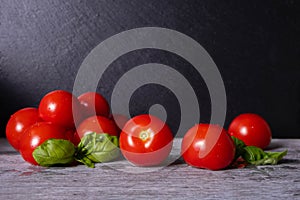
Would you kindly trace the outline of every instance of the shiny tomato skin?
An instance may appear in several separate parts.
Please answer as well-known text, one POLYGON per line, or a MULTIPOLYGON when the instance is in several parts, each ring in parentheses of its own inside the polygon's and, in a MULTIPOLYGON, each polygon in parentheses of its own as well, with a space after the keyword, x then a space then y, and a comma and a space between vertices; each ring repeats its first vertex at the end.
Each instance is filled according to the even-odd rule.
POLYGON ((230 135, 235 137, 243 141, 246 145, 251 146, 255 146, 264 149, 270 144, 272 137, 272 135, 270 127, 266 121, 260 116, 256 114, 252 113, 243 113, 245 114, 241 114, 235 118, 233 120, 229 126, 229 127, 228 131, 230 135))
POLYGON ((91 116, 96 115, 100 116, 109 117, 110 111, 110 107, 107 101, 101 94, 94 92, 86 92, 79 96, 78 99, 83 106, 86 118, 91 116))
POLYGON ((181 148, 181 152, 182 156, 186 163, 194 167, 207 169, 214 170, 218 170, 226 168, 233 161, 235 153, 235 146, 233 141, 225 129, 217 125, 203 124, 198 124, 193 127, 189 129, 183 138, 181 148))
POLYGON ((39 122, 35 124, 34 124, 27 129, 21 139, 20 144, 20 153, 25 161, 26 161, 34 165, 38 165, 38 163, 34 159, 32 154, 36 147, 37 147, 47 140, 50 139, 68 139, 66 136, 66 130, 65 128, 58 125, 47 122, 39 122))
POLYGON ((113 136, 119 136, 118 130, 113 121, 105 117, 101 116, 92 116, 81 122, 81 123, 77 129, 76 130, 78 137, 81 138, 85 135, 89 133, 95 132, 100 134, 102 133, 106 133, 113 136))
POLYGON ((11 144, 14 149, 19 150, 20 143, 20 139, 24 133, 26 129, 37 122, 42 121, 42 120, 39 116, 38 109, 29 107, 31 108, 24 108, 19 110, 12 115, 11 116, 6 126, 6 137, 9 143, 11 144))
POLYGON ((151 115, 145 114, 143 115, 139 115, 129 120, 125 125, 121 132, 119 140, 121 152, 128 161, 137 166, 153 166, 161 164, 168 156, 172 148, 173 140, 173 135, 170 129, 167 124, 158 118, 151 115))
POLYGON ((40 116, 44 121, 51 122, 58 125, 63 126, 70 129, 75 127, 75 123, 79 123, 80 122, 82 118, 81 107, 80 103, 77 98, 70 93, 70 92, 62 90, 56 90, 51 92, 50 92, 43 97, 40 102, 39 107, 39 112, 40 116))

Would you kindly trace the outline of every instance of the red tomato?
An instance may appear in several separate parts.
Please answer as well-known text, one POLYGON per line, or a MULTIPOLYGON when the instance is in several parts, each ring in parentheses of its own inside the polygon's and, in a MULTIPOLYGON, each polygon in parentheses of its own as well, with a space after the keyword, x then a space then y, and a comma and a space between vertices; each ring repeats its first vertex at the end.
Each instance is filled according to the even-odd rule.
POLYGON ((232 121, 229 127, 228 131, 231 136, 235 136, 237 138, 241 140, 248 146, 255 146, 263 149, 267 147, 270 143, 272 138, 271 130, 267 122, 260 116, 256 114, 249 113, 245 113, 238 116, 232 121))
POLYGON ((24 133, 25 130, 32 125, 37 122, 42 121, 42 120, 39 116, 38 110, 35 108, 25 108, 20 110, 19 110, 11 116, 6 126, 6 137, 10 144, 17 150, 19 150, 19 147, 20 139, 24 133))
POLYGON ((72 129, 66 131, 66 135, 67 139, 71 142, 77 147, 81 140, 80 139, 76 131, 72 129))
POLYGON ((168 156, 172 148, 173 136, 170 129, 167 124, 162 121, 156 117, 146 114, 137 116, 129 120, 125 125, 120 135, 119 143, 121 151, 125 158, 132 163, 138 166, 152 166, 161 164, 168 156))
POLYGON ((66 130, 65 128, 48 122, 38 122, 27 129, 21 139, 20 146, 20 152, 24 160, 32 164, 37 165, 39 164, 34 159, 32 154, 36 147, 37 147, 47 140, 50 139, 67 139, 66 134, 65 135, 66 130))
POLYGON ((66 91, 61 90, 57 90, 49 93, 44 96, 40 102, 39 109, 39 113, 41 118, 45 121, 60 125, 69 128, 74 128, 75 124, 74 119, 77 123, 82 119, 81 112, 81 107, 80 103, 76 97, 75 97, 70 93, 66 91))
POLYGON ((203 124, 198 124, 188 130, 182 141, 181 152, 182 156, 186 163, 192 166, 200 168, 204 168, 212 170, 217 170, 225 168, 233 161, 235 153, 235 146, 233 141, 229 135, 224 129, 219 126, 215 125, 203 124))
POLYGON ((100 116, 99 115, 103 116, 108 117, 110 112, 110 108, 108 103, 104 97, 98 93, 94 92, 88 92, 79 96, 78 99, 85 109, 85 117, 87 117, 96 115, 100 116))
POLYGON ((101 133, 106 133, 113 136, 118 136, 118 132, 114 122, 105 117, 101 116, 93 116, 86 119, 81 123, 77 129, 77 134, 79 138, 81 138, 85 135, 89 133, 95 132, 100 134, 101 133))

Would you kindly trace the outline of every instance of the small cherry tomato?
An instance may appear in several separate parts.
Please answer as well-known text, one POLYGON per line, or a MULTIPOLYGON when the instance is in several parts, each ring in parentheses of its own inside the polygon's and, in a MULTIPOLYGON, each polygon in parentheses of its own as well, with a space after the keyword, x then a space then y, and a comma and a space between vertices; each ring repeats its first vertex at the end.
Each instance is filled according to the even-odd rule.
POLYGON ((229 127, 228 131, 230 135, 235 137, 241 140, 248 146, 255 146, 263 149, 265 148, 270 144, 272 137, 270 126, 268 124, 262 117, 256 114, 250 113, 246 113, 238 116, 232 121, 229 127))
POLYGON ((61 90, 55 90, 45 95, 41 100, 39 106, 39 112, 40 116, 44 121, 51 122, 58 125, 66 127, 71 129, 75 127, 75 122, 78 123, 82 118, 81 107, 80 103, 76 97, 74 96, 69 92, 61 90))
POLYGON ((66 134, 66 129, 63 127, 47 122, 39 122, 34 124, 27 129, 26 130, 21 139, 20 146, 20 152, 24 160, 34 165, 38 165, 38 164, 35 160, 32 154, 36 147, 37 147, 47 140, 50 139, 67 139, 66 134))
POLYGON ((156 117, 152 116, 153 115, 143 114, 135 117, 129 120, 125 125, 120 135, 120 140, 119 138, 121 152, 128 161, 138 166, 152 166, 161 164, 168 156, 172 148, 173 138, 172 132, 166 123, 156 117))
POLYGON ((109 120, 108 118, 101 116, 93 116, 84 120, 79 126, 76 131, 79 138, 81 138, 85 135, 89 133, 95 132, 100 134, 102 133, 106 133, 113 136, 117 136, 119 135, 117 129, 117 128, 112 120, 109 120))
POLYGON ((182 142, 181 149, 182 156, 186 163, 194 167, 203 168, 213 170, 217 170, 225 168, 233 161, 235 153, 235 146, 233 141, 229 135, 224 129, 217 125, 203 124, 198 124, 191 128, 187 132, 183 138, 182 142))
POLYGON ((108 117, 110 112, 110 108, 108 103, 104 97, 98 93, 94 92, 88 92, 79 96, 78 99, 83 106, 85 111, 85 117, 88 117, 96 115, 101 116, 108 117))
POLYGON ((9 120, 6 126, 6 137, 8 141, 12 146, 14 149, 19 150, 19 147, 20 139, 24 133, 25 130, 29 127, 37 122, 42 121, 42 120, 39 116, 38 109, 34 108, 25 108, 20 110, 19 110, 12 115, 9 120))
POLYGON ((66 131, 66 137, 68 140, 74 144, 74 146, 78 146, 78 145, 80 142, 81 141, 76 131, 77 130, 70 129, 66 131))

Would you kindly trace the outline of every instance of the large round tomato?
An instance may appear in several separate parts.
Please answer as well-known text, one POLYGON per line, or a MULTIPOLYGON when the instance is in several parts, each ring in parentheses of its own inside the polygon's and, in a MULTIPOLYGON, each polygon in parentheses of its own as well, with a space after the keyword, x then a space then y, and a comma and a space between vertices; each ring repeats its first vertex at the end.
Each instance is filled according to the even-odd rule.
POLYGON ((84 107, 85 117, 87 117, 95 115, 99 115, 103 116, 108 117, 110 112, 110 108, 108 103, 104 97, 98 93, 94 92, 88 92, 79 96, 78 99, 83 106, 84 107))
POLYGON ((81 123, 77 129, 77 134, 79 138, 81 138, 85 135, 89 133, 95 132, 100 134, 102 133, 106 133, 113 136, 117 136, 119 135, 117 129, 117 128, 112 120, 109 120, 108 118, 101 116, 93 116, 86 119, 81 123))
POLYGON ((41 100, 39 106, 39 113, 41 117, 45 121, 60 125, 69 128, 74 128, 75 122, 76 119, 76 122, 80 121, 82 117, 81 114, 81 107, 80 103, 76 97, 74 96, 69 92, 61 90, 55 90, 45 95, 41 100))
POLYGON ((46 122, 39 122, 27 128, 21 139, 20 146, 20 152, 24 160, 32 164, 37 165, 39 164, 35 161, 35 160, 32 154, 36 147, 37 147, 47 140, 50 139, 67 139, 66 134, 66 129, 60 126, 46 122))
POLYGON ((256 114, 249 113, 245 113, 238 116, 232 121, 230 125, 228 130, 229 134, 243 141, 246 145, 251 146, 255 146, 263 149, 267 147, 270 143, 272 137, 271 130, 267 122, 260 116, 256 114))
POLYGON ((203 124, 198 124, 188 130, 183 139, 181 149, 182 156, 186 163, 192 166, 200 168, 204 168, 212 170, 217 170, 225 168, 233 161, 235 153, 235 146, 233 141, 229 135, 224 129, 217 125, 203 124))
POLYGON ((32 125, 37 122, 42 120, 39 116, 38 110, 35 108, 25 108, 20 110, 19 110, 12 115, 9 120, 6 126, 6 137, 9 143, 17 150, 19 150, 19 147, 20 139, 24 133, 25 130, 32 125))
POLYGON ((129 120, 125 125, 120 135, 120 140, 119 138, 121 152, 127 160, 134 164, 138 166, 152 166, 161 164, 168 156, 172 148, 173 136, 170 129, 166 123, 154 116, 145 114, 137 116, 129 120))

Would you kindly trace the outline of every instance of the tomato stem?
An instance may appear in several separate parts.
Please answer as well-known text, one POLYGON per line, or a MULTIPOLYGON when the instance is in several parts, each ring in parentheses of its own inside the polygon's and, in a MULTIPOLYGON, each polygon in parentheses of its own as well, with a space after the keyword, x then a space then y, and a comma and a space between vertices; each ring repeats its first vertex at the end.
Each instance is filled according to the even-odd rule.
POLYGON ((144 141, 148 139, 150 136, 150 134, 148 130, 143 130, 145 131, 141 131, 139 135, 139 138, 144 141))

